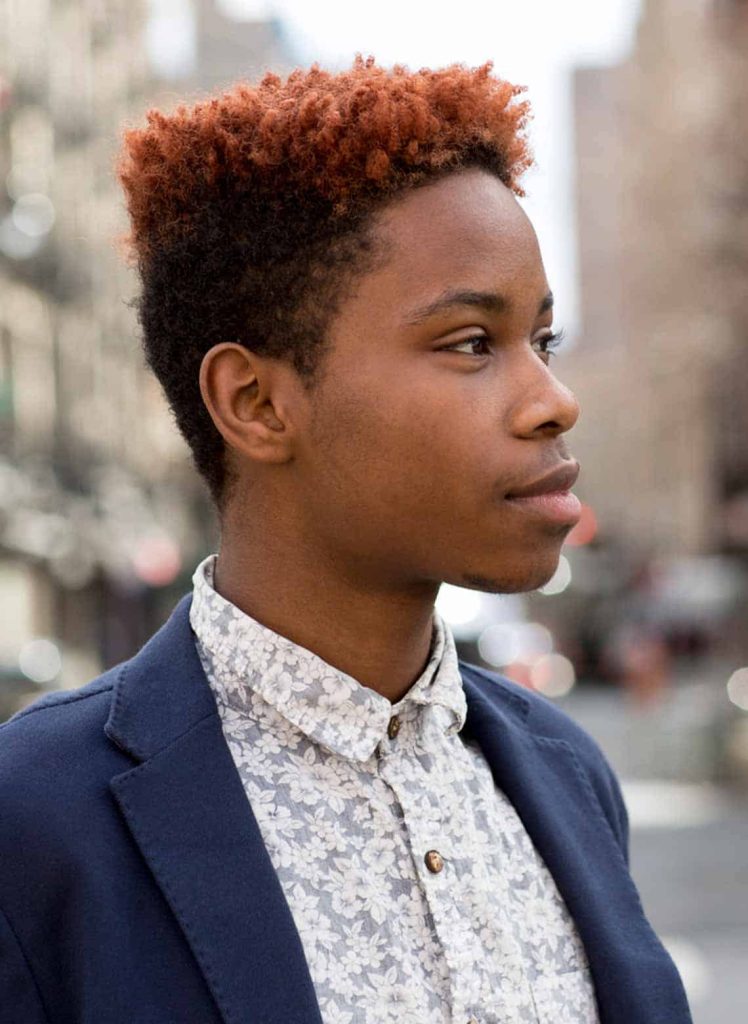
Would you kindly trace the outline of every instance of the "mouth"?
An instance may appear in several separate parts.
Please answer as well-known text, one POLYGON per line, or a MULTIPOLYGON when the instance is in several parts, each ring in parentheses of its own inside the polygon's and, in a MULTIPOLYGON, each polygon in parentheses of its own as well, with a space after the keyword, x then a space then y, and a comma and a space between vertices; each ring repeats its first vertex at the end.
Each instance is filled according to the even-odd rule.
POLYGON ((576 481, 580 470, 580 464, 575 460, 564 462, 542 477, 524 485, 515 488, 504 497, 508 503, 519 510, 562 524, 575 525, 581 517, 582 505, 578 498, 571 492, 571 488, 576 481))
POLYGON ((538 495, 526 496, 508 496, 504 499, 511 505, 521 511, 538 516, 550 521, 562 524, 575 525, 581 517, 582 505, 578 498, 570 491, 557 490, 538 495))

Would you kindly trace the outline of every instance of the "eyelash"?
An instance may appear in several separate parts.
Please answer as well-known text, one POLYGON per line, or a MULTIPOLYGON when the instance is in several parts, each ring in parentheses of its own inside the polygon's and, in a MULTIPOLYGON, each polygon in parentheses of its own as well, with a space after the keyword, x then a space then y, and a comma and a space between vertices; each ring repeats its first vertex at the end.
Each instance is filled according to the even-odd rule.
MULTIPOLYGON (((554 350, 560 346, 565 337, 565 331, 561 329, 558 331, 544 336, 536 342, 543 345, 542 353, 551 356, 555 355, 554 350)), ((463 339, 459 342, 444 347, 439 351, 446 351, 455 350, 463 345, 480 342, 486 344, 488 343, 489 339, 486 335, 475 335, 475 336, 463 339)))

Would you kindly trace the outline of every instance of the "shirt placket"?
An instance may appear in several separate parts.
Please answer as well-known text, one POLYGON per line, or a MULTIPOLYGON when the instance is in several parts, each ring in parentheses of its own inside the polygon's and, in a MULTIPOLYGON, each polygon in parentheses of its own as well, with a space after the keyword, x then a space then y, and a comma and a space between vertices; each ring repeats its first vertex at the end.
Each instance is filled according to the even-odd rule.
POLYGON ((438 784, 439 772, 438 767, 421 781, 413 782, 423 771, 409 752, 416 724, 414 718, 392 717, 386 735, 379 746, 379 775, 393 791, 401 808, 406 837, 421 891, 431 916, 449 973, 452 1016, 453 1024, 478 1024, 477 1008, 472 1003, 465 986, 466 970, 472 959, 470 944, 461 944, 457 939, 463 929, 454 895, 454 888, 460 881, 455 877, 454 858, 456 853, 439 814, 432 809, 439 804, 438 796, 432 803, 425 789, 426 780, 430 788, 438 784))

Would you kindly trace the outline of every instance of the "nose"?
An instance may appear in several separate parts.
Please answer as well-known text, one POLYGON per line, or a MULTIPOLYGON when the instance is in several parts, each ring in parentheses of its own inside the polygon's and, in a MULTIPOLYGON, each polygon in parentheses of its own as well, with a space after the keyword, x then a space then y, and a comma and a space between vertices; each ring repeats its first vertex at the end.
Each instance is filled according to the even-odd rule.
POLYGON ((574 393, 554 375, 546 365, 538 363, 540 371, 531 376, 525 375, 523 381, 518 381, 521 392, 521 396, 514 406, 514 431, 517 436, 530 437, 542 435, 558 435, 570 430, 578 420, 581 411, 579 403, 574 393))

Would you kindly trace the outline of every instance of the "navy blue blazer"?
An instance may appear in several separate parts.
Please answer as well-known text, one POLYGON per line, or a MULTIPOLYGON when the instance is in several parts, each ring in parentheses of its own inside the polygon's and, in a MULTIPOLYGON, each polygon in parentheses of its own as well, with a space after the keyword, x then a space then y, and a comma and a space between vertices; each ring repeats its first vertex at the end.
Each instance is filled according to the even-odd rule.
MULTIPOLYGON (((5 1024, 322 1024, 300 939, 226 743, 214 699, 199 660, 189 622, 190 594, 184 595, 165 624, 136 655, 80 689, 47 695, 0 727, 0 1023, 5 1024)), ((691 1016, 678 970, 646 919, 628 868, 628 820, 619 785, 595 741, 549 700, 496 674, 459 662, 469 709, 464 731, 478 740, 497 782, 514 805, 573 915, 588 955, 602 1024, 690 1024, 691 1016)))

